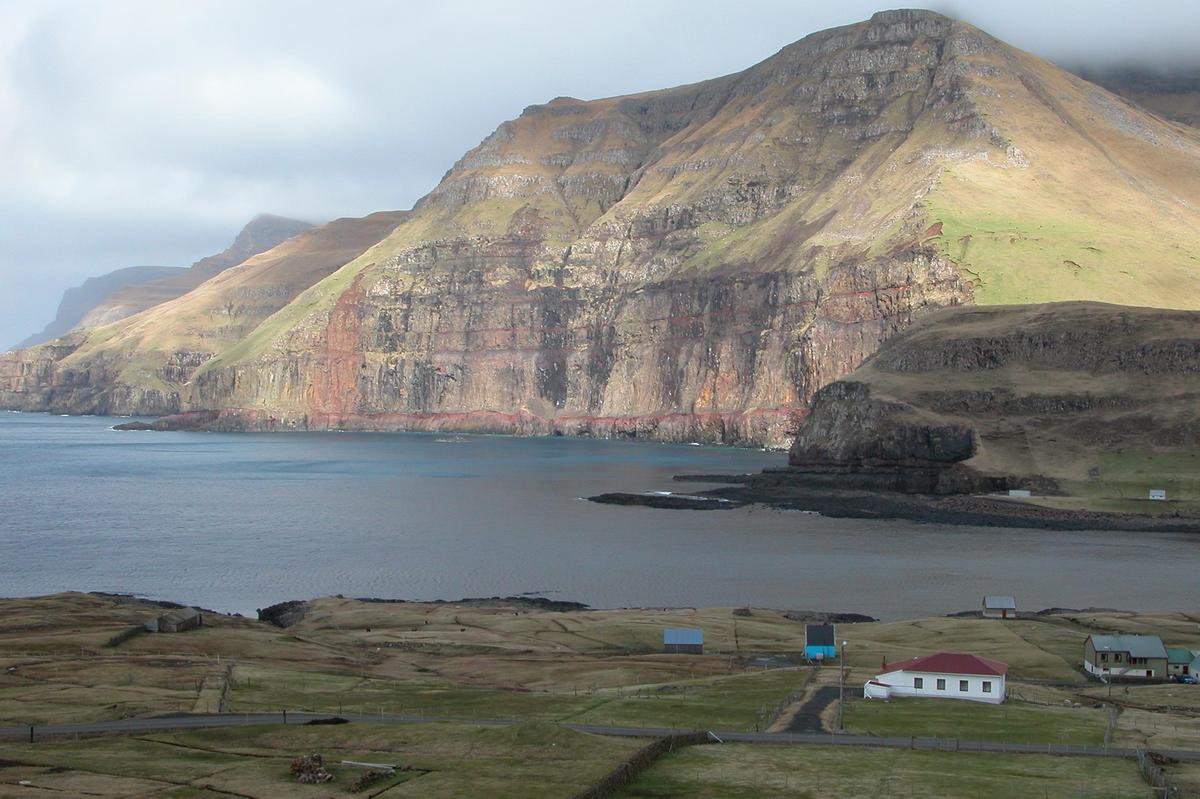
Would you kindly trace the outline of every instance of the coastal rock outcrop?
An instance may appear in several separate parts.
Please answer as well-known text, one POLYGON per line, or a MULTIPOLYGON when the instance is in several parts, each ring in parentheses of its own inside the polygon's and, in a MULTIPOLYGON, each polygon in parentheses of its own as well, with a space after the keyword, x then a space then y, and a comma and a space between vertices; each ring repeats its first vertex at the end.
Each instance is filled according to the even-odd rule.
POLYGON ((959 493, 1024 488, 1039 492, 1146 498, 1149 488, 1188 492, 1200 430, 1195 410, 1200 387, 1200 313, 1085 303, 1063 303, 1032 306, 954 309, 935 314, 889 341, 851 376, 820 390, 790 449, 788 474, 771 478, 819 485, 926 493, 959 493))

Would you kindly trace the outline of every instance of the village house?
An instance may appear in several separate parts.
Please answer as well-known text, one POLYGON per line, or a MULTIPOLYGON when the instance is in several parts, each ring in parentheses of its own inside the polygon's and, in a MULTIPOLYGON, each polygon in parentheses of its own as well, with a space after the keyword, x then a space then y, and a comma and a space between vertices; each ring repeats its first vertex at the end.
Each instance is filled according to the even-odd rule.
POLYGON ((890 699, 894 697, 920 697, 958 699, 997 704, 1005 700, 1007 664, 972 654, 944 652, 895 663, 885 663, 882 672, 864 685, 864 697, 868 699, 890 699))
POLYGON ((1092 635, 1085 641, 1083 659, 1085 670, 1098 677, 1111 677, 1133 679, 1166 679, 1168 674, 1168 653, 1160 637, 1155 635, 1092 635))
POLYGON ((1187 676, 1194 673, 1192 664, 1200 658, 1200 654, 1189 649, 1181 648, 1167 648, 1167 654, 1168 676, 1177 677, 1187 676))
POLYGON ((665 628, 663 636, 664 647, 666 653, 683 654, 703 654, 703 631, 699 629, 683 628, 665 628))
POLYGON ((994 595, 983 597, 983 608, 982 615, 986 618, 998 618, 1002 619, 1015 618, 1016 614, 1016 607, 1015 598, 1011 596, 994 595))
POLYGON ((806 624, 805 657, 811 660, 822 660, 837 657, 835 626, 831 624, 806 624))

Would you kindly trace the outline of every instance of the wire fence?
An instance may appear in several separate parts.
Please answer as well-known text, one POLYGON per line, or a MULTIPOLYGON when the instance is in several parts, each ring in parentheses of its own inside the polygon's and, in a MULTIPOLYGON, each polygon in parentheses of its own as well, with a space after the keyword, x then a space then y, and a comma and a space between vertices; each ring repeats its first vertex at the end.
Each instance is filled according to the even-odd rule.
POLYGON ((1167 773, 1160 764, 1164 759, 1152 752, 1146 750, 1138 749, 1136 753, 1136 758, 1140 772, 1149 785, 1157 791, 1161 791, 1164 799, 1180 799, 1182 795, 1181 791, 1170 779, 1167 773))

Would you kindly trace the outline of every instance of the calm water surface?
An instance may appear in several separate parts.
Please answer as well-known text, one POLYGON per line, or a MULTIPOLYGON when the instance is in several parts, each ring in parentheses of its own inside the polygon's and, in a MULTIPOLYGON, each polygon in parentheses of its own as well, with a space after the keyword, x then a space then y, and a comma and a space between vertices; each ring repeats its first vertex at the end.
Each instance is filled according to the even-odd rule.
POLYGON ((1140 610, 1174 609, 1194 604, 1200 563, 1200 536, 1012 530, 837 519, 760 509, 713 512, 675 511, 595 505, 579 498, 610 490, 690 490, 670 479, 677 472, 745 472, 784 463, 782 453, 627 442, 471 436, 456 444, 425 434, 292 434, 118 433, 109 429, 116 419, 0 413, 0 596, 34 595, 70 589, 126 592, 245 613, 281 600, 332 594, 423 599, 532 593, 602 606, 743 605, 864 612, 888 619, 974 608, 983 592, 1015 594, 1022 607, 1104 605, 1140 610))

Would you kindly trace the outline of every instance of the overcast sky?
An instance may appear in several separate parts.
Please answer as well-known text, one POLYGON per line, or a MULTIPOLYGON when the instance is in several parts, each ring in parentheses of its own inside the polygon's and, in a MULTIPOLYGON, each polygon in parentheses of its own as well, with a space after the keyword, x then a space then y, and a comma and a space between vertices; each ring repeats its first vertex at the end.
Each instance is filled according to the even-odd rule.
MULTIPOLYGON (((318 221, 413 205, 462 153, 524 107, 561 95, 592 98, 672 86, 739 71, 815 30, 865 19, 887 5, 856 0, 814 2, 665 0, 438 2, 355 2, 351 0, 79 2, 0 0, 0 348, 38 330, 52 317, 62 291, 87 277, 131 265, 184 265, 225 247, 245 221, 260 211, 318 221)), ((1019 46, 1064 63, 1110 59, 1194 57, 1200 32, 1198 2, 1010 1, 937 3, 929 7, 966 19, 1019 46)))

